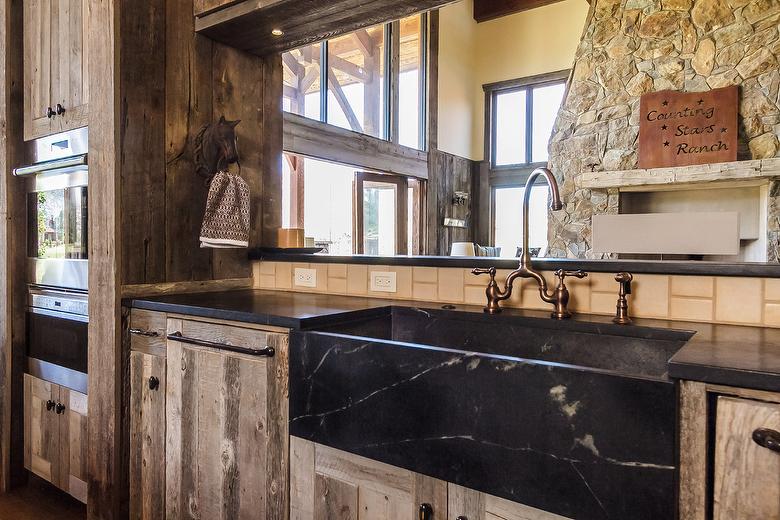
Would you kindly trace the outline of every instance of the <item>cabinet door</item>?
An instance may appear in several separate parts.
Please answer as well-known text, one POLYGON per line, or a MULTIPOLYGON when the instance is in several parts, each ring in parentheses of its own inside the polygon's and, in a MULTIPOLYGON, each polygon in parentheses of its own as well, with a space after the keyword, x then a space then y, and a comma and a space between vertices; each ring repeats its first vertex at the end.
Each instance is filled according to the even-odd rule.
POLYGON ((308 441, 294 437, 291 440, 291 463, 290 467, 291 489, 291 520, 329 520, 337 518, 349 518, 355 520, 405 520, 420 517, 421 504, 430 504, 433 513, 431 519, 447 519, 447 487, 445 482, 308 441))
POLYGON ((51 92, 51 40, 52 36, 51 25, 51 3, 58 0, 24 0, 23 8, 24 12, 23 30, 24 36, 24 137, 26 141, 52 133, 52 119, 47 116, 47 108, 52 107, 51 92))
POLYGON ((88 0, 51 0, 51 93, 50 100, 52 108, 60 105, 65 109, 64 113, 52 118, 52 130, 56 132, 64 131, 88 125, 88 81, 87 58, 88 10, 88 0))
POLYGON ((87 395, 61 387, 59 403, 62 405, 56 409, 59 417, 59 440, 60 444, 59 455, 59 461, 55 473, 57 477, 54 483, 61 489, 67 492, 83 503, 87 503, 87 477, 86 473, 88 446, 87 420, 88 406, 87 395))
POLYGON ((168 340, 166 404, 167 427, 166 438, 166 509, 168 518, 196 518, 220 520, 263 519, 285 519, 287 508, 287 387, 286 336, 255 330, 171 318, 168 322, 168 333, 181 332, 182 340, 168 340), (271 358, 242 354, 223 349, 194 346, 192 340, 257 349, 273 345, 277 354, 271 358))
POLYGON ((29 471, 50 482, 54 482, 56 467, 58 463, 59 435, 59 422, 54 405, 59 399, 59 386, 25 374, 24 379, 24 460, 25 466, 29 471))
POLYGON ((448 502, 449 518, 455 519, 462 516, 470 520, 567 520, 561 516, 517 503, 453 484, 449 484, 448 493, 448 502))
POLYGON ((728 397, 718 397, 715 438, 715 460, 713 516, 715 520, 743 520, 751 519, 780 520, 780 454, 758 445, 753 439, 753 433, 758 429, 768 429, 780 431, 780 404, 769 403, 728 397))
POLYGON ((130 518, 135 520, 165 519, 165 465, 161 461, 165 461, 165 412, 166 360, 162 357, 131 351, 130 367, 131 381, 130 421, 130 518))

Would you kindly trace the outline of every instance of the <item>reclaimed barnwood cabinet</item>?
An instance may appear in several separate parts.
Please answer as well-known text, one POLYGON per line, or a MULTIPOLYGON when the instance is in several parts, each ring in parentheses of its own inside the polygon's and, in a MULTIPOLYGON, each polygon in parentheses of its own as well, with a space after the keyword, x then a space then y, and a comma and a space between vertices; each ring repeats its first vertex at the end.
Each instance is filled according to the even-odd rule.
POLYGON ((269 331, 184 319, 168 319, 166 394, 166 518, 186 519, 193 518, 234 520, 253 519, 283 520, 288 515, 288 400, 287 333, 269 331), (253 349, 272 347, 275 351, 273 357, 257 356, 231 350, 235 346, 253 349), (179 339, 170 337, 174 333, 180 334, 179 339))
POLYGON ((450 483, 448 487, 448 518, 466 518, 470 520, 567 520, 561 516, 517 503, 450 483))
POLYGON ((377 519, 398 520, 414 518, 428 518, 420 514, 421 504, 427 504, 432 508, 433 518, 446 518, 447 500, 447 484, 439 480, 298 438, 292 436, 290 450, 290 520, 328 520, 336 518, 349 518, 355 520, 373 520, 377 519))
POLYGON ((194 14, 197 16, 201 16, 215 10, 235 3, 240 0, 194 0, 194 14))
POLYGON ((763 429, 780 431, 780 404, 723 396, 718 397, 716 417, 713 520, 746 520, 751 519, 780 520, 780 453, 761 446, 753 439, 754 432, 763 429))
POLYGON ((681 381, 680 386, 680 469, 679 520, 745 520, 749 519, 780 520, 780 455, 776 439, 780 434, 780 393, 733 387, 693 381, 681 381), (753 437, 757 430, 772 433, 767 437, 776 441, 760 444, 761 438, 753 437))
POLYGON ((165 399, 166 377, 166 357, 134 351, 130 355, 130 368, 131 388, 130 413, 130 518, 134 520, 163 520, 165 516, 165 446, 166 404, 165 399))
POLYGON ((24 42, 24 137, 28 140, 88 125, 89 98, 87 56, 88 12, 88 0, 24 0, 24 20, 23 24, 24 42))
POLYGON ((86 456, 88 448, 87 427, 88 400, 86 395, 32 376, 24 374, 24 463, 28 470, 85 503, 87 499, 86 468, 86 456))

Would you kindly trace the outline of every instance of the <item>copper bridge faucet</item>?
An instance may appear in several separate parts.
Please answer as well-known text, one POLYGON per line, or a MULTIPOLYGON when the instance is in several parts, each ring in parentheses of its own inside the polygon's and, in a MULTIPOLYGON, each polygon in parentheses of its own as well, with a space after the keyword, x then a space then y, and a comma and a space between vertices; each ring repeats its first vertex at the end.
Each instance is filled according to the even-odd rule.
POLYGON ((541 299, 545 302, 552 304, 554 308, 551 316, 556 319, 565 319, 572 316, 568 310, 569 292, 564 281, 566 277, 571 276, 578 278, 585 278, 588 274, 581 270, 576 271, 556 270, 555 275, 559 281, 556 289, 549 295, 546 280, 543 275, 532 267, 529 245, 529 203, 531 190, 537 178, 541 176, 545 178, 548 184, 551 196, 551 203, 550 208, 555 211, 562 209, 563 205, 560 197, 558 185, 551 171, 545 168, 538 168, 531 174, 526 183, 523 202, 523 245, 519 268, 508 275, 502 291, 495 279, 496 271, 495 267, 485 269, 477 268, 471 272, 476 275, 489 274, 490 281, 486 290, 487 304, 484 309, 487 313, 496 314, 501 312, 500 302, 509 299, 512 293, 514 281, 518 278, 533 278, 537 282, 541 299))

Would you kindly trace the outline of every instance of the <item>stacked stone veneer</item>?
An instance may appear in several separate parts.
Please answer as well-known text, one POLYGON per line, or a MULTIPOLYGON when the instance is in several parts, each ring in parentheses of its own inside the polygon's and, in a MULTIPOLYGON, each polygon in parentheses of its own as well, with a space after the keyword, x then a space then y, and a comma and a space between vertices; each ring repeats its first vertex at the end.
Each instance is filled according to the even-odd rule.
MULTIPOLYGON (((594 0, 577 53, 569 90, 558 116, 550 146, 550 165, 562 185, 565 209, 552 214, 549 233, 550 256, 584 258, 600 257, 591 252, 591 218, 594 213, 618 213, 618 190, 588 190, 578 185, 578 178, 583 171, 612 171, 638 168, 639 103, 641 95, 658 90, 701 91, 732 85, 740 85, 740 159, 780 157, 780 99, 777 94, 780 84, 780 0, 594 0)), ((780 233, 778 204, 773 203, 780 190, 774 181, 770 189, 769 258, 776 261, 780 233)))

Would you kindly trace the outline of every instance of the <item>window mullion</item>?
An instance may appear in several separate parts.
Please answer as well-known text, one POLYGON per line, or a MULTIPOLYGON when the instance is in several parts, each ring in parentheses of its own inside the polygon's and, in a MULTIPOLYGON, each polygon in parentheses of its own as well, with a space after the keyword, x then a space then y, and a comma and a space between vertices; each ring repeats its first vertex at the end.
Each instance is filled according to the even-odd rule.
POLYGON ((526 91, 526 144, 526 164, 532 164, 533 144, 533 88, 528 88, 526 91))
POLYGON ((385 73, 384 77, 383 108, 384 113, 383 116, 384 120, 383 139, 387 140, 391 140, 392 126, 392 109, 391 105, 392 75, 392 63, 391 58, 392 36, 391 23, 384 24, 384 46, 383 53, 384 69, 385 73))
POLYGON ((328 40, 323 40, 320 51, 320 61, 321 65, 320 76, 320 83, 321 87, 320 92, 320 121, 324 123, 328 123, 328 64, 329 44, 328 40))
POLYGON ((418 145, 421 150, 427 150, 427 108, 428 74, 428 37, 429 31, 428 18, 428 13, 424 13, 420 15, 420 57, 419 90, 418 94, 419 98, 419 112, 418 116, 419 130, 419 134, 418 145))

